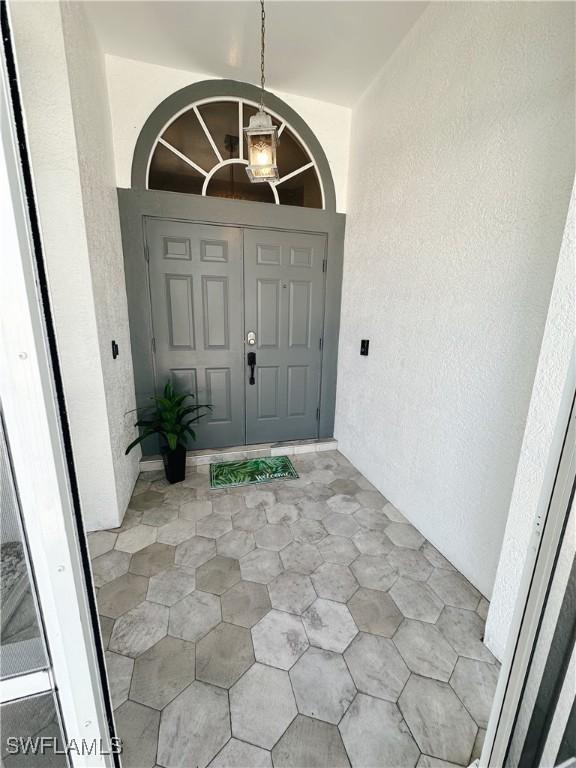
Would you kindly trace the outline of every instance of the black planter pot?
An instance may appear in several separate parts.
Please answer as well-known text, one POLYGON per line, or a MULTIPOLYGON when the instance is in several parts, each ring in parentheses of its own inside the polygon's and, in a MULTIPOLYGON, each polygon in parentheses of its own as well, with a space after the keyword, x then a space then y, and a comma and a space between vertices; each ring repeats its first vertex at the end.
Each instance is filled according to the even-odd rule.
POLYGON ((165 449, 163 453, 163 457, 166 479, 171 484, 180 482, 185 479, 186 457, 186 447, 178 445, 175 450, 165 449))

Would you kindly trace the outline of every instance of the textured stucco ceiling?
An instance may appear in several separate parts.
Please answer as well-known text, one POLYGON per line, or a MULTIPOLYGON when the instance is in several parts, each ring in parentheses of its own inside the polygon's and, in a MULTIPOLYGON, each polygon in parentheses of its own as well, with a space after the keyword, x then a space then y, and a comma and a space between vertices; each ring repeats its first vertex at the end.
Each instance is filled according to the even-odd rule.
MULTIPOLYGON (((267 3, 267 76, 269 87, 347 106, 354 104, 424 10, 426 2, 379 2, 347 1, 298 2, 294 0, 273 0, 267 3)), ((260 9, 257 0, 232 2, 154 1, 85 2, 103 50, 107 53, 180 69, 253 82, 259 78, 259 37, 260 9)))

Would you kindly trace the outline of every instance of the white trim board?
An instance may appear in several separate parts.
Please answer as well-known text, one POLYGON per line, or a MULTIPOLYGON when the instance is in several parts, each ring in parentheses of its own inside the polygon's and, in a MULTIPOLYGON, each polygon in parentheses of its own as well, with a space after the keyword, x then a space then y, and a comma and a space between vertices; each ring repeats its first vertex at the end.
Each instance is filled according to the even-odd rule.
MULTIPOLYGON (((186 466, 198 466, 220 461, 234 461, 265 456, 292 455, 337 450, 338 444, 335 439, 325 440, 297 441, 282 443, 273 443, 244 446, 239 446, 227 448, 187 452, 186 466)), ((163 469, 163 462, 159 455, 140 459, 140 472, 156 471, 163 469)))

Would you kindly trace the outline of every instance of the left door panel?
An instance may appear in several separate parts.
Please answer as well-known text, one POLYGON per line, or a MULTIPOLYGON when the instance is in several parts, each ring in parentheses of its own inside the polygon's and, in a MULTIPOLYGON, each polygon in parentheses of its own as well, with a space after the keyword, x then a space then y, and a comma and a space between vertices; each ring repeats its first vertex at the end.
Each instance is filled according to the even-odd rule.
POLYGON ((212 404, 212 411, 195 426, 196 440, 191 449, 239 445, 245 443, 245 417, 243 363, 243 300, 242 233, 239 228, 214 226, 166 219, 147 218, 145 222, 155 354, 155 373, 156 391, 160 392, 167 380, 171 379, 178 390, 191 392, 200 404, 212 404))

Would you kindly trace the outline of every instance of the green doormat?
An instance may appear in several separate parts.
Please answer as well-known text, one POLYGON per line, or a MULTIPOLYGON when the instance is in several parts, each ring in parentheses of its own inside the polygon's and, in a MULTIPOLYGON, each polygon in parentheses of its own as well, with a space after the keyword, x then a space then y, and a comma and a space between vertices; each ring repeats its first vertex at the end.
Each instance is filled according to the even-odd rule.
POLYGON ((299 477, 290 459, 286 456, 273 456, 240 461, 215 463, 210 465, 210 487, 214 489, 270 482, 277 479, 293 479, 299 477))

